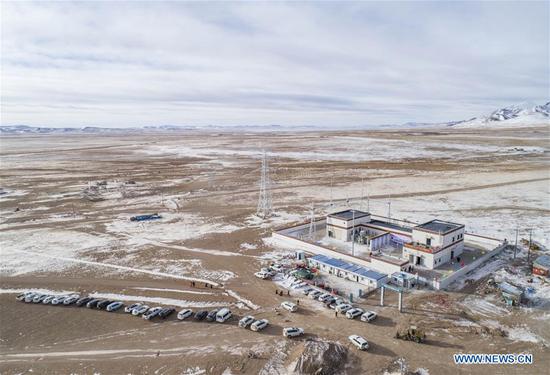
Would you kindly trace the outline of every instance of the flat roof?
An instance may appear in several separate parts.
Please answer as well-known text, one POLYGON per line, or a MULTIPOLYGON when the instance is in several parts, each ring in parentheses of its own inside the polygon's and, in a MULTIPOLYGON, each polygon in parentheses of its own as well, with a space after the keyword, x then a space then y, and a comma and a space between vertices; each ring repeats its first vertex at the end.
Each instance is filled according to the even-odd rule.
POLYGON ((358 218, 370 215, 370 213, 358 210, 354 210, 350 209, 330 214, 328 216, 348 221, 353 219, 353 217, 358 218))
POLYGON ((386 275, 355 264, 346 262, 342 260, 333 258, 323 255, 319 254, 309 258, 323 264, 325 264, 349 272, 374 280, 378 280, 382 279, 386 277, 386 275))
POLYGON ((464 227, 464 225, 437 219, 435 219, 428 222, 419 225, 414 228, 418 229, 438 233, 442 233, 442 234, 450 232, 464 227))
POLYGON ((412 228, 409 228, 395 224, 380 220, 376 220, 372 220, 368 223, 364 223, 360 225, 364 225, 362 226, 374 225, 390 229, 398 230, 410 233, 412 232, 412 228))
POLYGON ((548 255, 540 255, 534 262, 534 264, 540 266, 550 269, 550 256, 548 255))

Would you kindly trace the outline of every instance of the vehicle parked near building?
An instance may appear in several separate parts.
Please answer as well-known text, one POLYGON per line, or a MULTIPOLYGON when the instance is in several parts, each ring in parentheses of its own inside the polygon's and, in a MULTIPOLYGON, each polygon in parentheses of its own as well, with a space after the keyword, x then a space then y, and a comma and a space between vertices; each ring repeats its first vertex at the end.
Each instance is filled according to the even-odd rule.
POLYGON ((377 315, 375 312, 371 311, 366 311, 365 313, 361 315, 361 321, 366 322, 370 322, 376 319, 377 315))
POLYGON ((298 307, 297 305, 293 303, 288 301, 283 301, 280 306, 286 310, 293 313, 294 311, 295 313, 298 309, 298 307))
POLYGON ((263 320, 258 320, 251 324, 250 328, 251 330, 256 332, 260 331, 264 329, 268 326, 269 322, 267 319, 261 319, 263 320))
POLYGON ((304 334, 304 330, 302 328, 292 327, 288 327, 283 329, 283 336, 289 338, 296 337, 300 336, 304 334))
POLYGON ((357 335, 350 335, 348 338, 350 342, 360 350, 368 350, 369 346, 368 342, 364 337, 357 335))
POLYGON ((349 304, 345 303, 343 303, 336 306, 335 310, 340 313, 344 313, 353 308, 353 306, 349 304))
POLYGON ((317 290, 315 290, 311 292, 308 295, 310 298, 315 300, 316 299, 322 294, 322 292, 317 290))
POLYGON ((190 309, 185 309, 178 312, 177 317, 178 320, 184 320, 191 316, 193 313, 194 312, 190 309))
POLYGON ((302 291, 303 294, 306 295, 310 295, 308 294, 312 292, 315 291, 315 289, 311 287, 305 287, 302 291))
POLYGON ((261 271, 254 273, 255 276, 261 279, 265 279, 264 280, 269 278, 271 276, 268 273, 261 271))
POLYGON ((252 324, 255 320, 256 319, 252 316, 248 315, 239 320, 238 326, 242 328, 246 328, 252 324))
POLYGON ((362 315, 364 312, 365 311, 359 308, 351 308, 353 309, 349 309, 346 313, 346 317, 349 319, 353 319, 357 317, 362 315))

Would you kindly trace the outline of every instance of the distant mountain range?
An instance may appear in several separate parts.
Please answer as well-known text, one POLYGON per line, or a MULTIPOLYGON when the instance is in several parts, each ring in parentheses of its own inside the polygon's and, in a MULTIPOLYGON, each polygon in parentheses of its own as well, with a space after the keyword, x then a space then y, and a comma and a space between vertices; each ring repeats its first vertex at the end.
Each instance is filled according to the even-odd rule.
POLYGON ((167 125, 124 128, 108 128, 88 126, 84 127, 37 127, 25 125, 16 125, 0 126, 0 134, 57 134, 61 133, 72 134, 84 133, 88 134, 101 133, 125 133, 148 132, 173 132, 198 130, 225 131, 302 131, 323 129, 328 130, 337 130, 346 129, 353 130, 368 129, 425 128, 451 127, 458 128, 480 128, 489 127, 493 128, 508 127, 524 127, 544 125, 550 125, 550 101, 542 105, 531 105, 527 104, 513 105, 499 109, 487 115, 464 120, 441 123, 426 123, 410 122, 398 125, 359 126, 337 127, 310 126, 254 125, 219 126, 214 125, 204 126, 189 126, 167 125))

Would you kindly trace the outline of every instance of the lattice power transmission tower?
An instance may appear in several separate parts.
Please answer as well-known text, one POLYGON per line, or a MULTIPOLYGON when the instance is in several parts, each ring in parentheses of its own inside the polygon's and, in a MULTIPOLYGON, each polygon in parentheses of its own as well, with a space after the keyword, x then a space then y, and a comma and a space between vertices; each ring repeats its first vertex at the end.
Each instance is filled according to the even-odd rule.
POLYGON ((273 211, 272 205, 271 190, 271 181, 269 175, 269 167, 265 150, 263 152, 261 170, 260 188, 258 204, 257 209, 257 216, 265 219, 273 215, 273 211))

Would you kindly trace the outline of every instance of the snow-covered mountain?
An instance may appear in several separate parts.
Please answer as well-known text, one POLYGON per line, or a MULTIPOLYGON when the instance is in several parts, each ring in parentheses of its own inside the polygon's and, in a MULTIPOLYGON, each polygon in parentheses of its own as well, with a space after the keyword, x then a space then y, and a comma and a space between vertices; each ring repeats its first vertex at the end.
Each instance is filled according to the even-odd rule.
POLYGON ((527 105, 529 104, 513 105, 499 109, 485 116, 477 117, 469 120, 446 124, 458 128, 489 127, 523 127, 550 124, 550 101, 545 104, 541 105, 527 105))

